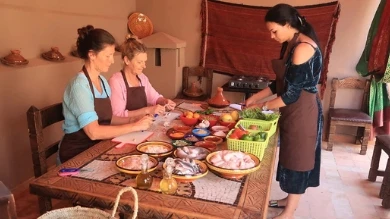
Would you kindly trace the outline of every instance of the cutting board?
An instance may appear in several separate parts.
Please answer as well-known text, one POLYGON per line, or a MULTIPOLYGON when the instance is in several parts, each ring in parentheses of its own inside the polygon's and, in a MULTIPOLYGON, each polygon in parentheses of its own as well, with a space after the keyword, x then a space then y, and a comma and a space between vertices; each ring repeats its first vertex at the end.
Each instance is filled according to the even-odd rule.
POLYGON ((118 148, 119 148, 126 144, 132 144, 137 145, 143 142, 154 133, 150 131, 136 131, 138 132, 133 132, 119 136, 111 140, 114 142, 121 143, 115 147, 118 148))
POLYGON ((174 112, 170 112, 165 115, 159 115, 156 117, 154 122, 157 124, 161 122, 171 122, 176 119, 182 114, 180 113, 174 112))

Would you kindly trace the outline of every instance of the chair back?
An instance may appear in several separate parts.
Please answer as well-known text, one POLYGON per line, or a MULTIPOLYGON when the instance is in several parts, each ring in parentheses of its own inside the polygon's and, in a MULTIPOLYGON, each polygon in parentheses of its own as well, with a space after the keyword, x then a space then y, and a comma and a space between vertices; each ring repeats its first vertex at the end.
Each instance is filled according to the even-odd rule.
POLYGON ((330 102, 329 106, 330 108, 334 108, 336 98, 336 94, 338 89, 358 89, 363 90, 363 96, 360 109, 362 110, 360 111, 367 112, 368 110, 368 96, 370 85, 370 80, 365 79, 361 79, 350 77, 342 79, 334 78, 332 80, 331 89, 330 102))
POLYGON ((189 78, 192 76, 197 76, 200 81, 201 79, 202 78, 206 78, 206 88, 205 95, 209 98, 211 97, 212 87, 213 75, 213 71, 212 69, 208 69, 201 66, 193 67, 189 67, 185 66, 187 67, 183 67, 183 75, 182 82, 183 90, 185 90, 190 87, 189 82, 189 78))
POLYGON ((44 145, 44 141, 43 130, 49 126, 64 120, 62 103, 56 103, 56 104, 39 109, 34 106, 30 107, 27 112, 27 119, 30 144, 34 169, 34 174, 36 178, 47 172, 47 165, 46 160, 58 151, 59 141, 49 145, 44 145))

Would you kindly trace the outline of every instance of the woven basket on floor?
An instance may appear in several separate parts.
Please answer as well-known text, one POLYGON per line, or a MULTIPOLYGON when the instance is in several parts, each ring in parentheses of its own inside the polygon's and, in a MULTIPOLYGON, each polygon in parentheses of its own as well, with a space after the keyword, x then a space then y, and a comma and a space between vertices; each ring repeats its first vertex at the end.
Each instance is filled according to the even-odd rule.
POLYGON ((38 218, 39 219, 66 219, 70 218, 75 219, 87 219, 91 218, 98 219, 111 219, 115 218, 116 211, 119 204, 119 201, 122 194, 129 191, 134 195, 134 212, 132 218, 133 219, 137 218, 138 208, 138 197, 136 191, 131 187, 126 187, 121 189, 118 194, 111 214, 99 209, 82 207, 79 206, 59 209, 48 212, 38 218))

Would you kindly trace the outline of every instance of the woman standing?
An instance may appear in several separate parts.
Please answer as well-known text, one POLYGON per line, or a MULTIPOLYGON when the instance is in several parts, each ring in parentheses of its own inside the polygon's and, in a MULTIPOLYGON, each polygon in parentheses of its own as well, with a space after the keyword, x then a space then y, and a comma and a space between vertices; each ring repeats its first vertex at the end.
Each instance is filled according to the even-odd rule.
POLYGON ((285 208, 277 218, 292 218, 297 207, 301 196, 308 187, 319 187, 322 128, 322 106, 317 94, 317 86, 322 68, 322 55, 319 47, 319 43, 313 28, 297 10, 288 4, 278 4, 269 10, 265 16, 266 26, 271 34, 271 38, 282 44, 280 59, 273 60, 272 64, 277 80, 267 88, 257 93, 245 102, 248 107, 258 107, 264 110, 280 108, 281 116, 279 125, 280 135, 280 145, 279 162, 277 172, 277 179, 282 190, 288 193, 287 197, 281 200, 270 201, 269 206, 285 208), (260 103, 256 102, 276 93, 278 98, 260 103))
POLYGON ((89 25, 78 29, 77 50, 79 55, 85 62, 81 72, 78 73, 71 81, 66 88, 63 100, 63 112, 65 119, 63 126, 65 134, 61 142, 59 153, 60 161, 64 162, 82 152, 97 143, 102 139, 109 139, 124 134, 149 128, 152 122, 152 117, 146 116, 137 122, 130 124, 130 118, 122 117, 112 116, 112 112, 110 100, 111 91, 106 79, 99 73, 106 72, 114 61, 113 55, 115 51, 115 39, 110 33, 102 29, 95 29, 93 26, 89 25))
POLYGON ((123 69, 119 72, 113 74, 109 81, 112 91, 112 97, 111 102, 114 115, 119 116, 142 116, 148 114, 152 115, 157 114, 161 114, 165 112, 165 109, 172 110, 177 105, 171 100, 165 98, 154 89, 148 79, 143 73, 143 71, 146 67, 147 55, 147 48, 133 36, 128 36, 124 43, 121 46, 122 57, 124 64, 123 69))

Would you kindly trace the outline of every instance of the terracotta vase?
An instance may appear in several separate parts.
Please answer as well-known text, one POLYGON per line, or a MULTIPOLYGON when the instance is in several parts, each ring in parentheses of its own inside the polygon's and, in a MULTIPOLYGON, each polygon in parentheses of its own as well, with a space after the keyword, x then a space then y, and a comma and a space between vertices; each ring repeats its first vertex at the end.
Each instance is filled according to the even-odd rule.
POLYGON ((20 54, 22 52, 19 50, 11 50, 11 53, 3 58, 1 60, 2 63, 7 65, 14 66, 19 66, 28 64, 29 61, 27 60, 20 54))
POLYGON ((223 88, 219 87, 218 86, 215 96, 211 98, 207 101, 209 105, 213 107, 220 108, 226 107, 230 105, 230 101, 227 100, 223 95, 223 88))

